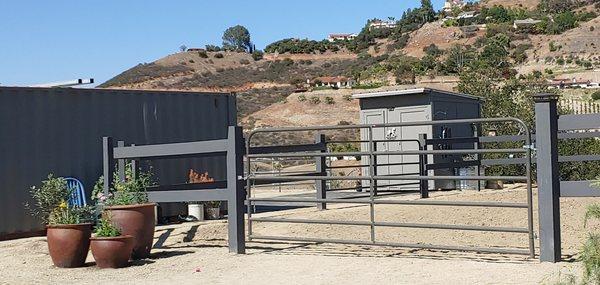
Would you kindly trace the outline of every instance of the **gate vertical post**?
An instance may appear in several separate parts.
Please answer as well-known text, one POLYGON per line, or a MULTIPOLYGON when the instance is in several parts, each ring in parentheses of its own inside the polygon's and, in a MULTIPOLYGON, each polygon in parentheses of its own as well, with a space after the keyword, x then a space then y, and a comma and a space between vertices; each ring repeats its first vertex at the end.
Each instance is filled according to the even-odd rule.
POLYGON ((560 211, 559 201, 560 193, 560 187, 558 161, 558 118, 557 107, 558 95, 550 94, 538 94, 534 96, 535 105, 536 127, 537 169, 540 245, 540 261, 557 262, 561 260, 560 211))
MULTIPOLYGON (((119 181, 124 182, 125 182, 125 169, 126 163, 125 159, 118 159, 117 166, 117 170, 119 181)), ((125 142, 121 140, 120 140, 118 141, 117 142, 117 147, 123 147, 125 146, 125 142)))
POLYGON ((114 164, 113 141, 112 137, 103 137, 102 141, 103 149, 103 189, 104 195, 108 195, 111 188, 112 188, 114 169, 114 164))
MULTIPOLYGON (((316 180, 315 183, 316 195, 316 199, 326 199, 327 194, 326 181, 324 180, 316 180)), ((326 157, 322 156, 315 158, 316 169, 317 175, 322 176, 327 176, 326 165, 326 157)), ((325 153, 326 151, 325 135, 317 133, 315 136, 315 144, 321 145, 321 153, 325 153)), ((317 203, 318 210, 326 210, 326 203, 317 203)))
POLYGON ((243 161, 244 145, 242 131, 241 127, 235 126, 229 126, 228 131, 226 163, 227 167, 227 190, 229 193, 227 202, 228 210, 228 237, 229 251, 233 253, 245 254, 245 236, 244 213, 244 206, 245 194, 243 176, 243 161))
MULTIPOLYGON (((420 176, 428 176, 427 166, 428 162, 427 161, 427 154, 419 154, 419 164, 420 176)), ((421 198, 429 198, 429 191, 428 193, 429 181, 427 180, 420 180, 419 183, 420 192, 421 198)), ((419 148, 422 152, 428 149, 427 144, 427 134, 418 134, 419 148)))

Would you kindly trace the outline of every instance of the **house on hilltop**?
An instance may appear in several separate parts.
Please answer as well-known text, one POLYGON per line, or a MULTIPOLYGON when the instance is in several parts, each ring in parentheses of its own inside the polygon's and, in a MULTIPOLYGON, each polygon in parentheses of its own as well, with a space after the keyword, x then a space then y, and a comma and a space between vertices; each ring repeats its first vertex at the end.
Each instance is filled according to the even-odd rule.
POLYGON ((397 23, 394 21, 384 21, 378 19, 371 21, 369 24, 369 29, 376 29, 387 28, 392 29, 397 27, 397 23))
POLYGON ((351 34, 329 34, 328 39, 329 42, 333 42, 341 40, 341 41, 346 40, 352 40, 356 38, 357 36, 358 35, 353 33, 351 34))
POLYGON ((539 23, 543 22, 541 20, 537 20, 530 18, 526 19, 520 20, 515 20, 513 24, 514 29, 518 29, 529 28, 533 27, 539 23))
POLYGON ((312 80, 307 80, 307 83, 311 86, 316 87, 320 87, 343 88, 351 88, 354 84, 354 80, 350 78, 343 76, 325 76, 321 77, 318 77, 312 80))
POLYGON ((465 1, 461 0, 446 0, 444 6, 443 10, 448 13, 451 12, 452 12, 453 8, 456 7, 461 8, 465 6, 465 1))

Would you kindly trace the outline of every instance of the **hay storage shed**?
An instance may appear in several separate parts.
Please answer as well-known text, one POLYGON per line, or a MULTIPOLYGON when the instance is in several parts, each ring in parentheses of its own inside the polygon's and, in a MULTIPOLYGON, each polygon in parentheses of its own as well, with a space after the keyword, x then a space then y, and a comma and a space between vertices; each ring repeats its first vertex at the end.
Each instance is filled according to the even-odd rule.
MULTIPOLYGON (((360 108, 360 124, 376 124, 459 119, 480 118, 482 99, 471 95, 457 93, 427 88, 419 88, 402 90, 357 94, 352 97, 359 100, 360 108)), ((454 124, 446 126, 442 125, 433 126, 429 125, 375 128, 373 132, 373 138, 376 142, 377 151, 395 151, 418 150, 418 145, 419 134, 425 134, 428 139, 459 137, 473 137, 474 128, 472 124, 454 124)), ((376 158, 377 166, 376 175, 419 175, 419 155, 381 155, 376 158)), ((379 180, 377 189, 384 190, 419 190, 419 181, 393 181, 379 180)), ((429 181, 429 188, 440 189, 455 189, 455 180, 429 181)), ((450 162, 460 157, 448 155, 428 155, 428 164, 450 162)), ((429 171, 428 175, 454 175, 454 169, 438 169, 434 171, 429 171)), ((361 130, 361 141, 369 140, 368 130, 361 130)), ((432 144, 428 149, 446 149, 448 145, 432 144)), ((474 148, 473 144, 452 145, 451 148, 474 148)), ((361 143, 361 151, 368 151, 368 143, 361 143)), ((363 173, 368 176, 369 168, 363 168, 363 173)), ((363 186, 368 188, 369 182, 364 181, 363 186)), ((368 164, 368 156, 362 159, 368 164)))

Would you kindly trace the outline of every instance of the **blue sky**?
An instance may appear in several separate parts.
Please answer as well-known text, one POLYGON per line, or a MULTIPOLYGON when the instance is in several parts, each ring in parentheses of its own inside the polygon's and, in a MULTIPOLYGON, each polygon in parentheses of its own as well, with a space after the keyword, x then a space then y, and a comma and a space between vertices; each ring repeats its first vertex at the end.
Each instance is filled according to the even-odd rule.
MULTIPOLYGON (((419 0, 360 0, 246 1, 242 0, 196 1, 111 0, 81 1, 54 0, 50 1, 15 0, 2 0, 0 4, 0 85, 7 86, 43 83, 90 77, 100 83, 139 63, 150 62, 176 51, 182 43, 189 47, 202 47, 206 44, 221 44, 222 33, 227 27, 239 24, 244 25, 250 30, 253 41, 259 49, 276 40, 290 37, 324 39, 329 33, 358 32, 369 18, 401 17, 403 10, 421 5, 419 0)), ((432 0, 437 10, 442 8, 443 0, 432 0)))

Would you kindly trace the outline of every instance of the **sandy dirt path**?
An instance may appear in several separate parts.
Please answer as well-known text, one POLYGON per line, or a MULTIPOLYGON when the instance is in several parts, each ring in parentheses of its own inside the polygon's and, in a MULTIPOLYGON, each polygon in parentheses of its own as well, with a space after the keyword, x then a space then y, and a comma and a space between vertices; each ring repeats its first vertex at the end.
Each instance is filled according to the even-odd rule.
MULTIPOLYGON (((221 284, 472 284, 554 284, 559 276, 580 273, 579 263, 572 261, 586 234, 581 221, 586 205, 600 200, 585 197, 585 199, 562 199, 563 215, 563 249, 566 261, 554 264, 544 263, 518 255, 485 254, 347 245, 249 241, 247 255, 229 254, 226 245, 226 223, 222 221, 201 222, 157 227, 153 252, 151 259, 134 262, 132 267, 116 270, 100 270, 95 267, 90 253, 87 267, 75 269, 58 269, 52 266, 46 247, 45 238, 32 238, 0 242, 0 284, 54 284, 59 282, 69 284, 198 284, 202 283, 221 284)), ((422 223, 452 223, 456 224, 525 226, 525 212, 521 210, 491 211, 487 209, 437 207, 433 208, 391 205, 377 208, 377 219, 389 221, 412 221, 422 223)), ((377 229, 377 238, 389 241, 526 248, 528 235, 437 230, 377 229)), ((368 239, 369 233, 368 227, 255 223, 256 233, 289 236, 307 236, 333 238, 368 239)), ((368 206, 341 205, 321 213, 310 207, 258 215, 285 218, 300 218, 361 220, 368 217, 368 206)), ((444 200, 495 201, 521 201, 526 197, 522 186, 507 190, 474 192, 450 192, 436 193, 433 199, 444 200)), ((402 199, 414 199, 408 195, 402 199)))

